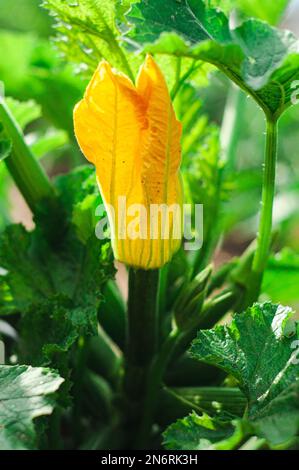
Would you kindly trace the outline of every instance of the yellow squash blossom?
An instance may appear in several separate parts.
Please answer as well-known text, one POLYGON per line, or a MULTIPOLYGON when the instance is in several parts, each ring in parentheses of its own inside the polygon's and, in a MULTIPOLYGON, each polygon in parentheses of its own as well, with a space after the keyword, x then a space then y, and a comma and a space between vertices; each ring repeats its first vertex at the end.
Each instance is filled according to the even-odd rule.
POLYGON ((76 106, 74 112, 74 124, 76 137, 82 151, 88 160, 95 165, 98 183, 107 211, 112 233, 112 245, 116 259, 130 266, 146 269, 159 268, 169 261, 181 242, 182 215, 180 211, 182 199, 182 190, 179 172, 181 153, 180 141, 181 133, 181 124, 177 121, 163 74, 151 56, 147 57, 139 72, 135 86, 127 76, 114 70, 105 60, 100 63, 85 91, 84 97, 76 106), (166 219, 162 217, 161 204, 168 208, 166 219))

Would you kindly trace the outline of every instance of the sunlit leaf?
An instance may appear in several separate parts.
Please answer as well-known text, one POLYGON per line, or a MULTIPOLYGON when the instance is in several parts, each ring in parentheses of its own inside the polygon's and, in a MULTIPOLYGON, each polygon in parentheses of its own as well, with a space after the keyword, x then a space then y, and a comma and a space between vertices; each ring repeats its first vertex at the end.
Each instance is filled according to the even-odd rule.
POLYGON ((178 3, 174 0, 168 0, 162 4, 157 0, 150 0, 146 2, 134 4, 127 16, 133 27, 127 36, 138 45, 140 49, 156 53, 174 55, 180 57, 188 57, 208 62, 216 66, 248 93, 252 96, 268 115, 278 117, 292 102, 292 83, 299 78, 299 44, 297 39, 289 32, 278 30, 261 21, 252 19, 246 21, 235 29, 231 28, 227 17, 220 10, 206 7, 201 0, 184 0, 178 3))
POLYGON ((228 326, 217 326, 213 329, 199 332, 191 347, 191 355, 196 359, 214 365, 223 369, 235 378, 248 401, 248 417, 258 435, 265 438, 274 446, 288 441, 298 434, 299 426, 299 402, 298 398, 299 384, 299 363, 297 357, 299 351, 295 348, 299 338, 299 324, 291 323, 293 312, 291 308, 269 303, 256 304, 245 312, 234 316, 232 323, 228 326))
POLYGON ((36 435, 33 420, 38 417, 51 414, 54 406, 53 393, 57 391, 64 380, 56 373, 48 369, 38 368, 33 368, 29 366, 10 366, 0 365, 0 446, 1 450, 23 450, 36 448, 36 435))

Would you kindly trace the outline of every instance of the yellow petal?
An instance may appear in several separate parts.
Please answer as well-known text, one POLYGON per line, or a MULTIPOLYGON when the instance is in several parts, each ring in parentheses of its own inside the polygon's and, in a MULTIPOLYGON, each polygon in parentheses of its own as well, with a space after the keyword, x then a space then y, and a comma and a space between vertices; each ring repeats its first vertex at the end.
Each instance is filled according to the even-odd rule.
POLYGON ((144 116, 141 110, 142 102, 138 96, 132 83, 126 76, 113 72, 108 62, 101 62, 86 90, 83 100, 75 107, 74 116, 75 133, 80 146, 87 159, 96 165, 97 173, 104 199, 108 203, 113 205, 116 193, 125 194, 132 183, 132 175, 135 163, 138 157, 140 128, 145 124, 142 120, 144 116))
MULTIPOLYGON (((181 125, 176 118, 166 83, 162 73, 151 56, 147 56, 144 64, 141 69, 137 79, 137 90, 144 100, 147 108, 148 127, 143 133, 141 181, 145 192, 147 205, 154 204, 166 204, 169 208, 174 204, 182 204, 182 188, 179 176, 179 168, 181 160, 181 147, 180 143, 181 133, 181 125)), ((171 228, 173 224, 181 223, 170 214, 170 224, 169 239, 161 240, 163 229, 160 225, 158 240, 151 240, 149 252, 143 254, 143 264, 149 267, 156 267, 165 264, 179 247, 180 239, 173 239, 171 228)))
MULTIPOLYGON (((165 264, 180 245, 180 239, 174 240, 171 232, 169 239, 162 240, 163 231, 159 223, 157 239, 151 239, 150 220, 150 204, 180 204, 182 199, 182 191, 178 172, 180 161, 180 143, 181 127, 175 116, 165 81, 159 69, 151 57, 147 58, 138 76, 136 88, 126 76, 113 70, 107 62, 101 62, 86 90, 83 100, 79 102, 74 111, 74 123, 77 140, 86 158, 96 166, 97 177, 103 199, 106 204, 114 239, 112 240, 115 257, 129 265, 146 269, 156 268, 165 264), (124 225, 125 229, 131 228, 138 231, 142 226, 143 239, 121 238, 118 229, 124 225), (146 221, 143 212, 134 218, 134 211, 129 214, 125 211, 135 204, 141 204, 145 209, 146 221), (119 196, 126 199, 126 210, 120 210, 119 196), (113 212, 109 205, 114 208, 114 222, 112 218, 113 212)), ((170 215, 170 229, 176 222, 176 216, 170 215)))
MULTIPOLYGON (((141 129, 145 126, 143 104, 132 83, 126 76, 113 71, 107 62, 101 62, 86 90, 83 100, 76 105, 74 112, 74 126, 77 139, 81 149, 87 159, 96 165, 97 177, 104 202, 113 206, 117 215, 117 196, 122 195, 128 195, 133 189, 136 191, 135 181, 140 179, 136 174, 139 168, 140 142, 141 129)), ((113 246, 117 252, 117 245, 113 246)))

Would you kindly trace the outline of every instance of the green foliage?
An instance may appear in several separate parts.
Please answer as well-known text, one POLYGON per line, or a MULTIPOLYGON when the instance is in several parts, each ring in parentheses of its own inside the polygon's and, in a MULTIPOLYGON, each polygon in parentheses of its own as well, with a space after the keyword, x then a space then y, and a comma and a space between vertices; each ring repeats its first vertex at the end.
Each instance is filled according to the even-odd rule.
POLYGON ((51 14, 55 15, 56 23, 56 30, 58 31, 57 44, 66 57, 78 64, 84 69, 93 72, 101 59, 109 60, 114 66, 128 74, 132 77, 131 66, 131 61, 132 57, 127 55, 120 46, 117 39, 120 33, 116 25, 116 8, 114 0, 106 0, 102 1, 96 0, 65 1, 59 0, 45 0, 42 5, 50 10, 51 14))
POLYGON ((164 444, 166 449, 173 450, 234 450, 243 438, 244 434, 241 422, 224 422, 212 418, 205 414, 198 416, 194 411, 193 413, 171 425, 164 434, 164 444))
POLYGON ((219 136, 219 130, 216 124, 211 124, 207 116, 202 109, 202 101, 199 90, 191 83, 186 83, 181 89, 178 95, 176 103, 176 109, 178 117, 181 120, 183 128, 182 143, 182 171, 185 187, 186 199, 195 204, 203 204, 205 208, 205 229, 209 226, 208 216, 214 220, 214 206, 220 190, 220 176, 223 165, 221 161, 221 154, 219 136))
MULTIPOLYGON (((294 346, 298 344, 299 326, 291 320, 292 312, 290 308, 268 303, 255 305, 242 314, 236 315, 230 326, 217 326, 211 330, 200 331, 192 344, 190 352, 195 359, 222 368, 234 378, 247 398, 247 406, 243 419, 237 416, 230 418, 220 410, 217 417, 211 417, 204 413, 200 416, 194 412, 168 427, 164 434, 164 444, 167 449, 184 450, 225 450, 269 448, 288 448, 294 443, 299 430, 298 374, 299 368, 297 357, 299 352, 294 346)), ((192 401, 192 389, 183 391, 185 399, 192 401)), ((194 406, 203 406, 202 401, 198 400, 194 406)), ((200 388, 197 393, 201 395, 200 388)))
MULTIPOLYGON (((124 14, 134 2, 107 0, 103 2, 96 0, 81 0, 77 2, 57 0, 45 0, 42 5, 48 9, 55 19, 55 25, 56 35, 54 39, 54 43, 65 58, 76 64, 76 71, 89 78, 96 68, 100 60, 107 60, 114 66, 125 73, 134 81, 135 76, 142 61, 142 56, 138 56, 125 50, 119 40, 122 32, 126 27, 126 19, 124 14)), ((176 57, 159 57, 158 62, 163 71, 170 88, 175 87, 175 70, 177 61, 176 57)), ((191 73, 192 59, 185 58, 181 62, 180 67, 182 75, 186 73, 191 73)))
MULTIPOLYGON (((0 122, 0 206, 2 219, 8 227, 0 233, 0 339, 5 342, 6 360, 13 364, 26 363, 32 366, 0 366, 0 449, 60 448, 102 449, 153 448, 160 441, 159 431, 168 425, 163 441, 167 449, 191 450, 286 449, 299 445, 298 358, 299 329, 290 306, 298 304, 298 255, 286 249, 269 258, 259 299, 278 302, 258 304, 233 317, 230 325, 212 327, 233 309, 237 311, 255 278, 251 278, 255 243, 241 253, 254 237, 261 185, 262 119, 253 100, 245 100, 246 94, 252 97, 272 121, 277 118, 291 105, 292 82, 299 78, 299 41, 287 32, 269 26, 278 24, 288 1, 204 0, 44 0, 34 24, 33 16, 38 0, 27 2, 23 23, 17 10, 13 31, 0 30, 0 49, 6 53, 0 64, 0 77, 4 84, 13 128, 22 128, 20 157, 10 172, 33 213, 34 230, 28 231, 21 224, 8 225, 7 189, 10 181, 5 170, 16 153, 0 122), (134 80, 147 51, 153 54, 165 77, 177 115, 183 126, 181 171, 184 185, 184 202, 204 205, 204 237, 202 249, 189 253, 182 248, 161 271, 158 290, 158 273, 130 273, 145 282, 130 283, 128 313, 123 297, 125 273, 120 270, 120 286, 113 279, 115 270, 109 241, 95 238, 96 208, 102 203, 92 166, 79 166, 81 155, 74 141, 72 113, 99 61, 104 59, 134 80), (48 198, 29 198, 37 176, 25 171, 49 153, 43 163, 51 178, 44 177, 39 185, 50 188, 48 198), (222 235, 237 228, 237 242, 233 233, 219 255, 216 250, 222 235), (47 38, 51 19, 56 30, 53 48, 47 38), (159 320, 155 329, 154 312, 158 303, 159 320), (41 36, 35 33, 42 24, 47 25, 41 36), (47 418, 55 406, 55 414, 47 418)), ((279 123, 286 137, 279 142, 278 185, 282 199, 291 194, 296 204, 298 167, 295 152, 298 115, 294 106, 279 123)), ((286 203, 277 217, 285 222, 278 243, 293 236, 287 233, 287 222, 295 220, 292 208, 286 203)), ((0 27, 10 27, 8 0, 0 5, 0 27)))
POLYGON ((74 303, 67 298, 62 296, 57 296, 50 299, 31 304, 24 312, 20 328, 22 334, 22 338, 20 346, 20 352, 23 362, 29 362, 33 365, 44 366, 52 363, 61 367, 67 357, 66 353, 70 350, 73 345, 80 335, 96 335, 97 329, 97 314, 96 309, 89 307, 74 307, 74 303), (33 331, 36 339, 32 341, 33 335, 33 331))
POLYGON ((216 66, 254 98, 267 115, 278 117, 291 103, 291 83, 299 77, 298 72, 299 63, 298 42, 293 35, 285 31, 278 30, 261 21, 252 19, 246 21, 240 26, 234 29, 230 28, 228 18, 218 9, 206 8, 202 1, 185 0, 179 3, 174 0, 169 0, 162 4, 156 0, 134 4, 127 16, 128 20, 134 25, 127 37, 136 42, 143 50, 160 54, 168 54, 180 57, 188 57, 208 62, 216 66))
MULTIPOLYGON (((99 241, 94 234, 94 225, 81 223, 78 235, 84 233, 85 237, 78 238, 75 227, 72 223, 72 218, 75 211, 77 218, 81 209, 80 202, 97 192, 93 170, 86 166, 57 179, 57 188, 61 196, 60 200, 69 224, 55 248, 45 240, 44 233, 38 229, 29 233, 20 225, 9 226, 0 237, 0 265, 7 273, 0 277, 1 292, 0 302, 2 314, 16 312, 23 313, 22 332, 24 336, 23 351, 24 358, 38 364, 48 363, 50 352, 57 351, 66 352, 79 336, 97 333, 97 312, 102 296, 102 289, 106 282, 114 273, 109 247, 106 241, 99 241), (33 343, 29 340, 33 333, 40 339, 33 343)), ((93 205, 88 208, 92 215, 93 205)))
POLYGON ((290 308, 268 303, 255 305, 242 314, 236 315, 230 326, 217 326, 212 330, 200 331, 190 350, 192 357, 204 362, 215 365, 223 369, 235 378, 248 401, 248 410, 247 415, 258 436, 265 438, 272 445, 280 445, 292 439, 297 435, 299 428, 299 415, 298 386, 299 366, 296 357, 298 352, 294 346, 299 337, 299 327, 294 323, 292 328, 289 327, 293 312, 290 308))
POLYGON ((215 204, 221 196, 225 197, 221 190, 221 172, 223 165, 221 159, 221 155, 219 137, 219 131, 216 125, 209 125, 206 116, 202 116, 196 121, 196 125, 191 128, 187 138, 183 138, 183 149, 187 147, 182 168, 183 174, 185 176, 187 187, 187 195, 190 195, 192 202, 204 205, 207 215, 213 218, 215 204), (190 143, 190 139, 194 139, 194 144, 190 143))
POLYGON ((37 368, 33 368, 29 366, 7 366, 1 365, 0 368, 0 445, 1 450, 23 450, 36 448, 36 435, 33 420, 41 416, 51 414, 53 409, 54 403, 53 395, 59 388, 63 380, 57 373, 49 369, 37 368))

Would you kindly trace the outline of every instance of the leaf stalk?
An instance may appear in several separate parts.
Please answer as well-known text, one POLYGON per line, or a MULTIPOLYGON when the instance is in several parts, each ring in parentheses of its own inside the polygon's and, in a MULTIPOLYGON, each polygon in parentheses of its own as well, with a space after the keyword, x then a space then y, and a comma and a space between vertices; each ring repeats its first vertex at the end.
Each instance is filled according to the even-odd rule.
POLYGON ((13 149, 10 155, 4 160, 9 171, 19 189, 31 210, 35 213, 38 203, 45 199, 55 199, 55 194, 54 189, 42 167, 37 161, 25 141, 23 133, 7 105, 4 98, 0 97, 0 119, 8 136, 11 140, 13 145, 13 149))

